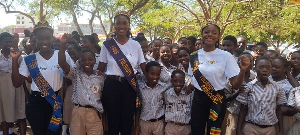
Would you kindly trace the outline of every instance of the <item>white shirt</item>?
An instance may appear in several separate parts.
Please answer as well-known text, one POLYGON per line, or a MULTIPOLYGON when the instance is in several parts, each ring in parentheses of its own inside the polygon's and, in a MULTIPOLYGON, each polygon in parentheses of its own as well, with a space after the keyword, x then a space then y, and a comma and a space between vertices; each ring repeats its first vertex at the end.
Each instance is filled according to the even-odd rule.
MULTIPOLYGON (((140 45, 138 42, 131 39, 130 39, 123 45, 119 44, 116 40, 116 42, 118 46, 123 53, 126 57, 130 63, 135 73, 137 72, 136 69, 137 66, 145 62, 144 56, 140 45)), ((101 46, 100 58, 100 62, 107 63, 107 67, 105 73, 107 75, 115 75, 124 77, 124 76, 121 70, 115 60, 108 51, 104 45, 101 46)))
MULTIPOLYGON (((198 57, 199 63, 198 68, 203 75, 211 84, 214 88, 216 90, 220 90, 224 88, 225 88, 226 80, 238 75, 240 70, 238 65, 236 61, 232 55, 228 52, 216 48, 215 50, 210 52, 206 52, 202 49, 198 50, 198 57)), ((202 91, 199 85, 194 76, 192 78, 192 84, 193 84, 195 88, 202 91)), ((188 71, 188 75, 193 75, 193 72, 190 64, 188 71)))
MULTIPOLYGON (((58 91, 62 86, 63 80, 63 72, 58 63, 58 50, 55 50, 52 56, 49 60, 44 59, 40 54, 39 52, 35 53, 37 61, 38 66, 41 73, 45 79, 53 89, 54 91, 58 91)), ((19 68, 19 73, 24 76, 27 77, 30 75, 29 71, 25 62, 23 59, 19 68)), ((65 53, 67 62, 72 68, 73 66, 73 62, 68 53, 65 53)), ((33 91, 39 91, 39 90, 34 81, 35 80, 32 80, 31 89, 33 91)))

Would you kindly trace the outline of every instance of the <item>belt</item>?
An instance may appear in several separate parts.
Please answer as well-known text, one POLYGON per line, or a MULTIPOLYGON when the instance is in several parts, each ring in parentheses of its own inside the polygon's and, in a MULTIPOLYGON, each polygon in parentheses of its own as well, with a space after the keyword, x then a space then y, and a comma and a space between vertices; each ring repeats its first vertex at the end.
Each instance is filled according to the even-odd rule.
POLYGON ((95 108, 93 106, 87 105, 73 104, 76 106, 86 108, 95 108))
POLYGON ((126 82, 127 81, 126 77, 124 77, 113 75, 107 75, 106 78, 107 78, 119 81, 120 82, 126 82))
POLYGON ((167 122, 169 123, 180 126, 191 125, 188 123, 189 124, 183 123, 179 123, 172 121, 167 122))
MULTIPOLYGON (((39 96, 44 97, 44 95, 39 91, 31 91, 31 95, 32 94, 36 96, 39 96)), ((59 94, 59 91, 56 91, 54 92, 56 96, 57 95, 59 94)))
POLYGON ((253 125, 257 126, 261 128, 266 128, 274 126, 272 125, 260 125, 250 121, 246 121, 249 123, 253 125))
POLYGON ((147 121, 154 122, 161 120, 165 118, 164 114, 163 116, 159 117, 161 118, 155 119, 151 119, 147 121))

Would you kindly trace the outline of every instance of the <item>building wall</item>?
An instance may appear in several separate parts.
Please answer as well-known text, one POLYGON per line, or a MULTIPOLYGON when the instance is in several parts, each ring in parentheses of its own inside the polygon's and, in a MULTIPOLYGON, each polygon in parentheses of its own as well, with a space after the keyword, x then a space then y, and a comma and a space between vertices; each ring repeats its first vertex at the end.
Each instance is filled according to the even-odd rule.
MULTIPOLYGON (((19 28, 33 28, 34 27, 32 22, 31 19, 30 19, 27 17, 21 14, 17 14, 16 16, 16 20, 15 24, 16 22, 16 27, 19 28)), ((32 17, 35 19, 36 21, 36 17, 32 17)))

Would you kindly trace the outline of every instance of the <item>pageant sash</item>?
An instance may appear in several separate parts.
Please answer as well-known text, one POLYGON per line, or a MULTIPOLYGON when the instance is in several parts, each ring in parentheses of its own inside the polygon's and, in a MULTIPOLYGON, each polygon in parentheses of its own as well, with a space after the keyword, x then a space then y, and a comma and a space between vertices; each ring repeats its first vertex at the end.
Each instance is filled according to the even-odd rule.
POLYGON ((217 91, 216 91, 209 81, 203 76, 198 67, 199 64, 198 59, 198 54, 199 53, 195 52, 190 55, 190 63, 192 67, 193 74, 200 87, 207 96, 212 100, 212 104, 210 110, 209 121, 207 122, 207 126, 209 129, 210 135, 220 135, 221 133, 222 120, 218 119, 219 114, 220 114, 222 106, 222 103, 224 99, 223 95, 222 95, 217 91))
POLYGON ((139 89, 134 71, 130 63, 127 58, 120 49, 117 44, 113 38, 110 39, 103 42, 105 43, 103 43, 108 51, 114 59, 118 65, 124 75, 131 86, 136 92, 137 94, 136 103, 136 107, 140 107, 139 94, 139 89))
POLYGON ((53 108, 52 116, 50 121, 48 129, 52 131, 57 132, 62 123, 62 115, 61 111, 62 107, 62 99, 60 95, 56 95, 54 91, 50 85, 41 74, 37 64, 36 56, 35 54, 27 56, 25 59, 24 59, 27 66, 30 74, 36 85, 39 89, 43 97, 50 103, 53 108))

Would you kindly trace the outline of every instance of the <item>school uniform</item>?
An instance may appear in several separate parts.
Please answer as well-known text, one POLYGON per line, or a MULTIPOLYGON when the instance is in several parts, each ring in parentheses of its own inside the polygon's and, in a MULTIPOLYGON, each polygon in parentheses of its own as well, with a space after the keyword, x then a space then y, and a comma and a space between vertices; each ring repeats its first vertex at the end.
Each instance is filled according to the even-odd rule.
POLYGON ((69 73, 65 77, 72 80, 73 85, 72 94, 72 102, 73 102, 75 106, 73 107, 72 116, 70 127, 72 135, 81 135, 85 134, 92 135, 102 135, 103 133, 102 121, 97 112, 102 113, 103 111, 102 103, 100 102, 101 92, 104 81, 104 77, 99 75, 95 72, 95 73, 88 76, 82 69, 78 68, 71 68, 69 73))
MULTIPOLYGON (((224 121, 223 122, 222 129, 222 133, 225 135, 236 135, 236 130, 240 108, 241 104, 235 99, 227 103, 227 108, 224 121)), ((232 87, 229 81, 229 79, 226 85, 225 94, 227 99, 230 95, 231 95, 235 94, 239 92, 239 90, 236 90, 232 89, 232 87)), ((256 75, 254 71, 250 70, 250 75, 249 80, 254 80, 256 77, 256 75)), ((246 85, 247 84, 244 80, 242 84, 242 85, 246 85)))
POLYGON ((191 115, 191 109, 192 103, 193 93, 188 94, 183 90, 180 91, 179 95, 176 94, 174 88, 172 87, 167 90, 164 94, 164 98, 166 109, 165 118, 165 122, 166 120, 167 124, 165 128, 165 134, 168 135, 189 135, 191 132, 191 127, 190 123, 191 115))
MULTIPOLYGON (((202 49, 197 51, 198 57, 198 69, 202 74, 210 83, 214 87, 215 93, 220 95, 225 99, 224 90, 227 79, 231 78, 238 75, 240 70, 233 56, 229 53, 220 49, 216 48, 214 51, 206 52, 202 49)), ((209 98, 205 92, 201 89, 196 79, 193 74, 192 67, 190 66, 195 66, 190 64, 189 71, 188 69, 188 74, 192 76, 192 83, 195 87, 195 91, 193 100, 191 118, 192 134, 194 135, 205 134, 205 127, 209 129, 212 127, 206 126, 210 114, 210 110, 213 103, 211 98, 209 98)), ((226 105, 225 101, 221 103, 221 110, 216 121, 222 123, 225 115, 226 109, 226 105)), ((221 132, 219 128, 217 132, 221 132)), ((211 133, 209 130, 207 134, 211 133)))
POLYGON ((277 105, 283 105, 286 103, 286 99, 284 91, 281 87, 274 82, 269 80, 265 87, 262 86, 260 82, 256 79, 254 79, 254 80, 248 83, 247 86, 246 90, 238 95, 237 100, 238 101, 242 104, 247 106, 248 110, 247 114, 245 118, 246 123, 243 129, 243 134, 250 135, 275 135, 276 133, 275 127, 274 125, 278 123, 278 119, 276 113, 276 109, 277 105))
MULTIPOLYGON (((140 66, 137 66, 136 71, 137 69, 136 77, 138 82, 142 82, 146 80, 146 78, 144 74, 143 73, 142 68, 141 70, 140 66)), ((146 55, 144 56, 146 63, 153 61, 154 61, 156 60, 148 55, 146 55)))
MULTIPOLYGON (((285 93, 286 99, 288 102, 288 99, 290 91, 292 91, 293 87, 288 80, 289 79, 285 79, 278 81, 275 83, 282 87, 285 93)), ((296 120, 297 119, 293 116, 283 116, 283 126, 284 134, 286 135, 293 124, 296 120)), ((284 109, 284 107, 288 107, 288 106, 286 103, 283 107, 284 109)))
MULTIPOLYGON (((107 113, 108 129, 108 134, 119 134, 120 131, 122 135, 123 134, 127 134, 127 135, 131 134, 131 131, 133 123, 133 117, 135 112, 136 104, 136 92, 129 83, 126 79, 120 68, 113 57, 108 51, 105 45, 101 45, 100 62, 107 63, 105 74, 107 75, 104 84, 102 95, 102 101, 104 109, 107 113)), ((134 74, 137 74, 136 67, 141 64, 145 62, 144 56, 141 47, 139 43, 131 39, 129 39, 123 46, 116 41, 117 45, 128 60, 133 69, 134 74)))
MULTIPOLYGON (((31 93, 28 101, 26 104, 25 112, 28 121, 31 126, 33 133, 39 135, 45 134, 50 135, 57 135, 61 132, 59 131, 55 132, 48 129, 48 126, 53 112, 53 108, 49 103, 44 97, 35 83, 33 79, 31 85, 31 93)), ((49 84, 52 88, 54 90, 55 94, 58 94, 63 82, 63 72, 58 63, 58 50, 55 50, 51 58, 47 60, 42 57, 39 52, 35 53, 37 62, 37 65, 39 69, 41 74, 49 84)), ((30 74, 24 59, 23 59, 19 68, 19 73, 23 76, 27 78, 30 74)), ((72 61, 69 55, 66 52, 66 60, 72 67, 72 61)))
POLYGON ((163 135, 164 133, 164 126, 165 108, 163 98, 163 94, 170 85, 159 81, 154 88, 149 88, 151 87, 147 86, 146 82, 143 82, 138 85, 140 86, 141 106, 140 123, 141 129, 141 135, 153 135, 151 134, 158 135, 163 135))
POLYGON ((164 83, 171 83, 171 75, 173 71, 177 69, 177 67, 170 64, 170 67, 169 68, 165 67, 160 61, 161 68, 160 81, 164 83))
MULTIPOLYGON (((298 87, 297 87, 293 89, 289 94, 287 105, 294 107, 299 107, 300 105, 300 88, 298 87)), ((299 112, 294 115, 294 116, 296 119, 296 120, 290 128, 287 134, 288 135, 299 135, 300 133, 300 114, 299 112)))

